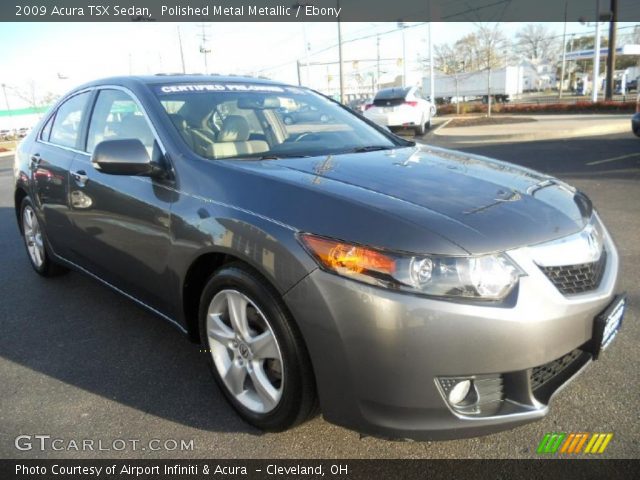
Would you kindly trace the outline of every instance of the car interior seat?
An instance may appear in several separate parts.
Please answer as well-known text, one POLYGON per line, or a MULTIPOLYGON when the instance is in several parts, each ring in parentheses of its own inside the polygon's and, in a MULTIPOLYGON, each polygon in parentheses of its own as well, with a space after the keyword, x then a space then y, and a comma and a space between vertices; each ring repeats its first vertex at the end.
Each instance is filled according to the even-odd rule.
POLYGON ((250 129, 248 121, 243 116, 237 115, 228 115, 224 120, 220 131, 215 142, 209 147, 208 156, 215 158, 233 157, 245 154, 263 153, 269 150, 269 144, 262 140, 249 140, 250 134, 250 129))

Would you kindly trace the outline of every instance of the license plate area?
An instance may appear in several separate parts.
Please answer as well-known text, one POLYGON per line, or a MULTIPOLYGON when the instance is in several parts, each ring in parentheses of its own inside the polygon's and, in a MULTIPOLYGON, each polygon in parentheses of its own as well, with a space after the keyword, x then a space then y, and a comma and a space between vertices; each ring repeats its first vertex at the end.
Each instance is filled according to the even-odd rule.
POLYGON ((625 293, 617 296, 605 310, 595 318, 594 322, 592 342, 592 350, 595 359, 604 350, 609 346, 619 330, 622 324, 623 318, 627 303, 627 298, 625 293))

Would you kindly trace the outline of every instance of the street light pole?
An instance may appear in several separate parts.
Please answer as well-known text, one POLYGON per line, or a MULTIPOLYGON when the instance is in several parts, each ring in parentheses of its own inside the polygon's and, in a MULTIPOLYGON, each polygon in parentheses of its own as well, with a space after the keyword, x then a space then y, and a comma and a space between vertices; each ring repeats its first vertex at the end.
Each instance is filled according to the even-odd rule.
POLYGON ((605 92, 605 100, 612 100, 614 87, 613 83, 615 70, 616 50, 616 38, 617 16, 618 4, 617 0, 611 0, 610 7, 611 10, 610 15, 608 51, 607 64, 606 89, 605 92))
POLYGON ((402 36, 402 62, 403 66, 402 81, 402 86, 406 88, 407 82, 407 74, 406 51, 406 45, 405 26, 404 22, 399 21, 397 25, 401 30, 402 36))

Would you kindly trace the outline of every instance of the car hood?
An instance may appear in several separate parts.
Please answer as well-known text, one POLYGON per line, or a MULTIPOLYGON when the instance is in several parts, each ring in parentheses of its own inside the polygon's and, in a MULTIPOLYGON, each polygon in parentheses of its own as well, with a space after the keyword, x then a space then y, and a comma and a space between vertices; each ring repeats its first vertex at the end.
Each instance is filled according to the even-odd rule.
POLYGON ((585 196, 566 184, 549 176, 504 162, 430 146, 421 146, 363 153, 276 160, 278 167, 303 173, 316 189, 325 189, 328 193, 335 192, 337 183, 347 187, 348 195, 352 201, 365 203, 427 229, 451 241, 471 253, 475 254, 506 250, 547 241, 577 232, 583 228, 591 214, 591 204, 585 196))

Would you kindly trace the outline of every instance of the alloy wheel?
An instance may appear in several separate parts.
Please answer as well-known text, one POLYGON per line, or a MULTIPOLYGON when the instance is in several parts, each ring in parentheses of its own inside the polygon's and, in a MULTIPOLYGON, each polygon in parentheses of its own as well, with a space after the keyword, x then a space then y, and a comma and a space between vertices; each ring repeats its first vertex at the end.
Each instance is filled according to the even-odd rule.
POLYGON ((37 268, 41 268, 44 263, 45 257, 44 245, 43 241, 42 234, 38 220, 32 207, 28 205, 23 210, 23 226, 24 238, 31 261, 37 268))
POLYGON ((269 412, 276 408, 282 396, 284 383, 282 354, 278 342, 266 317, 250 298, 236 290, 226 289, 218 292, 211 301, 208 308, 206 320, 207 339, 215 367, 225 386, 238 402, 252 412, 262 414, 269 412))

